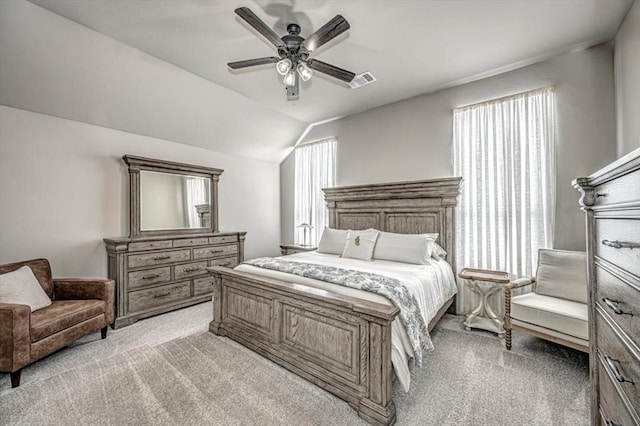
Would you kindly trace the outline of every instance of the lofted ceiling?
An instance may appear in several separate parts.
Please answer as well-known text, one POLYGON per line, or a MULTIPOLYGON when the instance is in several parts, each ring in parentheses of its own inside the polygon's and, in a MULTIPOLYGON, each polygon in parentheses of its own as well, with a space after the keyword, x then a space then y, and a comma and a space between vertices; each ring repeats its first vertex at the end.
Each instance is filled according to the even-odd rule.
MULTIPOLYGON (((183 69, 227 90, 225 96, 242 98, 260 105, 247 112, 259 115, 265 109, 291 117, 296 123, 305 125, 339 116, 344 116, 529 64, 570 50, 594 45, 613 39, 633 0, 450 0, 416 1, 327 0, 307 1, 286 0, 220 1, 187 0, 183 1, 75 0, 30 0, 35 4, 183 69), (318 50, 312 56, 358 74, 369 71, 379 80, 375 83, 356 89, 316 73, 310 81, 302 83, 298 101, 287 101, 284 86, 272 65, 241 72, 229 71, 226 62, 275 55, 275 49, 234 14, 234 8, 247 6, 280 35, 284 35, 286 23, 295 22, 302 26, 301 36, 306 37, 338 13, 342 15, 352 24, 349 31, 318 50)), ((244 114, 245 122, 263 123, 264 132, 270 132, 263 119, 244 114)), ((296 140, 286 141, 291 147, 296 140)))

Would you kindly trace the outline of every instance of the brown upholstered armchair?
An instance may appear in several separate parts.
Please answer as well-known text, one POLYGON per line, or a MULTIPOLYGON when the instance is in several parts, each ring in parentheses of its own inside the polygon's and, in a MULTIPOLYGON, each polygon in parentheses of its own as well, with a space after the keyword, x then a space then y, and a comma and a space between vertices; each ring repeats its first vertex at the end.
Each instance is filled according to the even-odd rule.
POLYGON ((0 372, 10 372, 12 388, 20 385, 20 375, 22 368, 60 349, 81 337, 101 330, 103 340, 107 335, 108 326, 114 321, 114 308, 115 284, 113 280, 101 279, 53 279, 49 263, 46 259, 37 259, 0 266, 0 274, 14 271, 25 265, 30 267, 42 288, 52 301, 50 306, 31 312, 29 305, 0 303, 0 372))

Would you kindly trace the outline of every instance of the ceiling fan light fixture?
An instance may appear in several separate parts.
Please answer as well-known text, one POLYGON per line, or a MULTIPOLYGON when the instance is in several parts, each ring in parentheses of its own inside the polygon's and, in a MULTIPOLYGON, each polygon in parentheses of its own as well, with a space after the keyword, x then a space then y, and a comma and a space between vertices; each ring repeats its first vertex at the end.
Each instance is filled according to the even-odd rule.
POLYGON ((286 76, 289 72, 291 70, 292 64, 291 60, 287 58, 281 60, 276 63, 276 69, 279 74, 283 76, 286 76))
POLYGON ((303 81, 307 81, 312 77, 313 73, 313 72, 305 63, 301 62, 297 65, 297 71, 303 81))
POLYGON ((288 86, 294 86, 296 81, 296 76, 294 70, 292 70, 284 76, 283 83, 288 86))

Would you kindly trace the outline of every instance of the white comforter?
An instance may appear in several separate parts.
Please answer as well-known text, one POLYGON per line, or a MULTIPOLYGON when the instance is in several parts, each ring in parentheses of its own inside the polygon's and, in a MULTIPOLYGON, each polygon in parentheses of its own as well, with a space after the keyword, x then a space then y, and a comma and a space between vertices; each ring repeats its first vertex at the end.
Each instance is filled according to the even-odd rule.
MULTIPOLYGON (((425 321, 427 325, 443 304, 457 292, 454 275, 449 264, 443 260, 437 261, 432 259, 428 265, 419 265, 380 260, 367 261, 345 258, 336 255, 324 254, 313 251, 294 254, 286 256, 287 260, 317 264, 378 274, 400 280, 416 298, 425 321)), ((389 305, 393 304, 383 296, 360 290, 286 273, 261 268, 245 264, 241 264, 234 269, 245 272, 284 281, 298 283, 345 295, 389 305)), ((400 319, 396 318, 392 324, 392 362, 398 378, 405 391, 409 392, 410 380, 408 360, 414 356, 409 339, 400 319)))

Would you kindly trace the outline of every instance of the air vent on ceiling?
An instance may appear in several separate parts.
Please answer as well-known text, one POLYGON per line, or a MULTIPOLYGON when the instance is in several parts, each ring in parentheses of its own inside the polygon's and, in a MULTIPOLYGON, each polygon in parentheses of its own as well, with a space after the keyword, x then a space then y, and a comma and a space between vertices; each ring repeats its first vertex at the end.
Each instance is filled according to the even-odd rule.
POLYGON ((378 80, 369 72, 366 72, 359 75, 356 75, 350 83, 349 81, 349 86, 354 89, 361 87, 374 82, 378 80))

